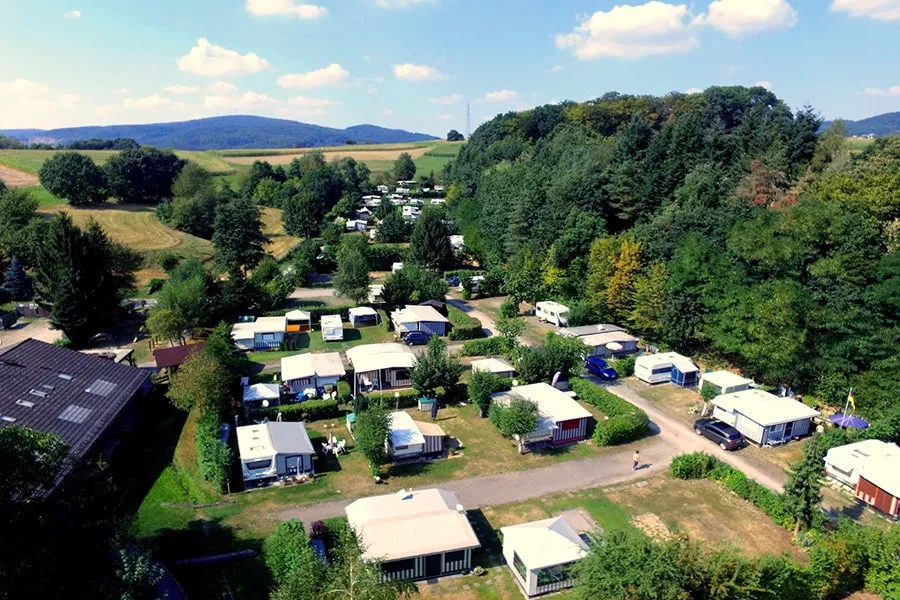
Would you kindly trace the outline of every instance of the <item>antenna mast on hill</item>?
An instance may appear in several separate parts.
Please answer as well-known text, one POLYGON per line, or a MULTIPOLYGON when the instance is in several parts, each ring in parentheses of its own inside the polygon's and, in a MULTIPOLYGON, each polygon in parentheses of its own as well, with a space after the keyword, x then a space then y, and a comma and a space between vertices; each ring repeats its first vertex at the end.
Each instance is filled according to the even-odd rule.
POLYGON ((467 100, 466 117, 466 140, 468 140, 471 132, 470 127, 471 119, 470 108, 470 104, 467 100))

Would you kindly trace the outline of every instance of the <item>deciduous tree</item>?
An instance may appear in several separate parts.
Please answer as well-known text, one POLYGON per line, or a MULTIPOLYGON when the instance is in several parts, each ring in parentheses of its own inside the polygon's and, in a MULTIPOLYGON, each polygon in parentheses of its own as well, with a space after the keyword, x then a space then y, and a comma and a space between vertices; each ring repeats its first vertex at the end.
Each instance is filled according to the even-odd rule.
POLYGON ((39 172, 40 181, 42 186, 55 196, 68 200, 73 205, 81 205, 101 202, 106 199, 106 177, 103 170, 86 155, 76 152, 58 152, 45 162, 39 172))
POLYGON ((462 366, 457 358, 449 354, 446 344, 441 338, 434 336, 429 341, 425 353, 419 356, 411 373, 412 384, 414 389, 424 396, 433 397, 439 387, 447 391, 455 387, 462 372, 462 366))
POLYGON ((390 429, 390 417, 381 406, 376 404, 370 404, 370 406, 357 415, 357 421, 355 429, 355 438, 356 446, 372 467, 373 471, 378 469, 387 462, 388 458, 385 446, 390 429))
POLYGON ((342 242, 338 255, 338 270, 334 278, 334 286, 336 293, 349 299, 358 304, 364 303, 368 298, 371 279, 369 272, 369 265, 366 253, 366 240, 362 236, 354 235, 347 235, 342 242))
POLYGON ((243 273, 243 269, 253 269, 265 255, 265 245, 268 239, 263 235, 259 208, 246 199, 238 198, 229 203, 220 205, 217 209, 212 240, 214 249, 213 259, 219 268, 233 275, 243 273))
POLYGON ((104 167, 109 193, 123 202, 134 203, 155 203, 171 197, 173 183, 184 165, 184 161, 180 159, 171 151, 146 146, 136 149, 128 149, 110 157, 104 167))
POLYGON ((406 152, 402 152, 394 162, 393 170, 394 178, 398 181, 406 181, 411 180, 414 178, 416 171, 416 166, 410 154, 406 152))

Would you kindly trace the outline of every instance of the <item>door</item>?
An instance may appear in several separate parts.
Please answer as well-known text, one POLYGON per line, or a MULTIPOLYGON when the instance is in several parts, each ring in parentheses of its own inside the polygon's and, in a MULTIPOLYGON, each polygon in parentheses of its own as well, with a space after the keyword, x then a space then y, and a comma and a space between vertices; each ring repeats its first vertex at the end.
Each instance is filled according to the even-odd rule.
POLYGON ((784 436, 785 441, 789 441, 793 438, 794 422, 790 422, 786 424, 785 423, 784 436))
POLYGON ((442 555, 440 554, 426 556, 425 561, 425 576, 428 578, 437 577, 441 575, 442 571, 442 555))

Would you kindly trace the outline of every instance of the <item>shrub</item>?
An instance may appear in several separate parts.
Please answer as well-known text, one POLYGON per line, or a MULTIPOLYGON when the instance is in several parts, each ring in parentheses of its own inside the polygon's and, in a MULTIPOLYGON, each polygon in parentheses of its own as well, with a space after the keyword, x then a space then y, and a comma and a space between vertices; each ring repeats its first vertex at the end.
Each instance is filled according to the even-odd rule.
POLYGON ((312 523, 310 527, 310 539, 317 539, 322 540, 327 534, 327 529, 325 523, 321 520, 317 520, 312 523))
POLYGON ((198 418, 195 433, 195 443, 197 452, 199 469, 202 477, 213 484, 220 493, 226 491, 232 464, 233 456, 231 449, 220 442, 220 422, 219 415, 214 411, 206 411, 198 418))
POLYGON ((517 317, 519 313, 519 303, 510 297, 502 302, 499 310, 502 317, 511 318, 517 317))
POLYGON ((609 362, 614 369, 615 369, 619 377, 628 377, 634 375, 635 361, 635 356, 626 356, 609 362))
POLYGON ((716 458, 701 452, 690 453, 677 456, 673 459, 670 468, 672 475, 679 479, 704 479, 715 466, 717 462, 716 458))
POLYGON ((155 293, 161 289, 165 284, 167 280, 160 278, 152 278, 149 283, 148 289, 148 293, 151 295, 155 293))
POLYGON ((641 438, 646 432, 650 419, 644 411, 625 401, 601 387, 581 378, 572 378, 569 385, 581 400, 600 409, 608 418, 598 423, 594 431, 593 438, 596 444, 604 446, 626 443, 641 438))
POLYGON ((299 421, 306 420, 313 421, 334 418, 338 416, 338 402, 335 400, 323 399, 325 400, 310 400, 293 404, 287 404, 262 410, 251 411, 251 416, 266 416, 273 420, 280 414, 285 421, 299 421))
POLYGON ((409 250, 407 245, 401 244, 368 244, 366 253, 369 263, 370 269, 374 271, 390 271, 394 262, 406 262, 409 250))
POLYGON ((164 271, 169 272, 180 264, 182 257, 172 252, 166 251, 159 257, 159 265, 164 271))
POLYGON ((511 353, 513 345, 512 340, 508 340, 500 337, 485 338, 466 341, 462 348, 461 353, 462 356, 488 356, 501 355, 509 357, 511 353))
POLYGON ((458 341, 475 339, 485 337, 481 321, 471 317, 454 307, 448 305, 448 318, 453 326, 448 339, 458 341))
POLYGON ((337 400, 340 402, 346 402, 352 400, 352 389, 349 383, 343 380, 339 380, 337 386, 337 400))
POLYGON ((369 405, 379 406, 386 410, 391 410, 412 408, 417 406, 420 395, 414 390, 403 390, 396 392, 373 392, 364 395, 369 405), (400 395, 395 397, 395 393, 400 395))

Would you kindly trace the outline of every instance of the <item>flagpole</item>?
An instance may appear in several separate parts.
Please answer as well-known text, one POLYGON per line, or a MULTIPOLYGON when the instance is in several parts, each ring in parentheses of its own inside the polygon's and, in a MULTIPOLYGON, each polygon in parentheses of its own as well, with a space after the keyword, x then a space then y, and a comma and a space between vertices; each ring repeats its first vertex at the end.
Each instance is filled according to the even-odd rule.
POLYGON ((846 401, 841 421, 841 427, 844 427, 848 416, 847 413, 849 407, 850 401, 852 394, 852 388, 851 388, 846 401))

